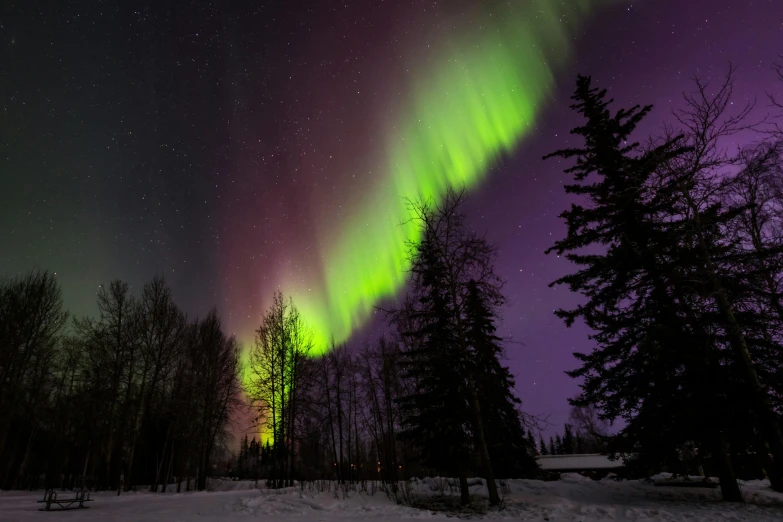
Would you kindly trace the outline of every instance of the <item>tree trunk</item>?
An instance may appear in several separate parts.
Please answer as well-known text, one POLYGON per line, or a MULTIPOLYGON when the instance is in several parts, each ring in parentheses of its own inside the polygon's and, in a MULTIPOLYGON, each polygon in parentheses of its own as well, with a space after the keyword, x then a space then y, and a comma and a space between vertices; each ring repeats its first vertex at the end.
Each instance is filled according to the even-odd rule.
POLYGON ((132 420, 132 428, 130 448, 127 458, 127 478, 124 490, 129 491, 132 486, 132 475, 135 456, 135 452, 139 433, 143 423, 143 417, 146 411, 145 407, 146 403, 146 399, 142 400, 141 398, 146 396, 145 392, 146 382, 146 371, 145 371, 139 391, 139 404, 132 420))
POLYGON ((342 420, 343 416, 342 408, 341 385, 341 370, 339 366, 340 363, 335 356, 336 386, 336 409, 338 429, 339 445, 339 458, 338 469, 340 470, 339 477, 340 484, 345 481, 344 472, 343 435, 343 424, 342 420))
POLYGON ((729 448, 722 434, 715 442, 715 448, 713 455, 718 471, 722 496, 724 501, 731 502, 744 502, 741 491, 737 482, 730 456, 729 448))
POLYGON ((197 476, 196 487, 198 491, 204 491, 206 488, 206 481, 208 460, 207 455, 206 441, 202 441, 202 446, 200 452, 198 468, 197 472, 197 476))
MULTIPOLYGON (((332 467, 337 467, 337 456, 336 441, 334 427, 334 421, 332 411, 331 399, 329 389, 328 360, 325 356, 323 367, 324 369, 325 387, 327 406, 327 412, 330 430, 332 445, 332 450, 334 466, 332 467)), ((340 471, 338 467, 337 472, 338 484, 341 480, 340 471)))
POLYGON ((17 460, 16 458, 19 441, 21 435, 18 430, 12 437, 12 441, 9 447, 11 450, 8 455, 8 459, 5 471, 3 477, 3 489, 11 489, 13 486, 14 479, 11 475, 13 467, 17 460))
POLYGON ((735 354, 735 359, 750 390, 753 403, 751 407, 759 417, 762 431, 770 449, 773 460, 769 474, 773 487, 776 491, 783 492, 783 434, 781 430, 780 421, 756 372, 745 337, 737 320, 730 302, 718 277, 704 236, 699 217, 699 211, 688 192, 683 189, 682 193, 692 210, 694 215, 693 219, 706 274, 711 287, 716 304, 725 324, 726 332, 730 344, 735 354))
MULTIPOLYGON (((27 441, 25 453, 17 472, 17 480, 23 478, 24 472, 29 458, 33 440, 37 431, 37 427, 34 427, 31 431, 27 441)), ((16 486, 19 487, 19 484, 16 486)))
MULTIPOLYGON (((167 492, 167 488, 170 481, 171 475, 173 469, 174 453, 174 446, 173 443, 170 452, 169 463, 167 472, 165 476, 163 485, 162 492, 163 493, 167 492)), ((179 492, 179 482, 176 490, 179 492)))
POLYGON ((358 484, 360 480, 359 471, 359 464, 360 460, 359 451, 359 443, 358 424, 358 420, 356 417, 356 411, 357 407, 354 414, 354 436, 355 452, 354 450, 355 460, 356 480, 358 484))
POLYGON ((470 503, 470 495, 468 483, 466 473, 464 467, 460 465, 459 477, 460 493, 461 497, 460 499, 461 505, 466 505, 470 503))
POLYGON ((87 487, 86 481, 88 466, 90 459, 90 455, 92 447, 92 441, 90 441, 85 457, 82 476, 82 487, 87 487))
POLYGON ((497 488, 485 438, 480 408, 475 383, 472 376, 469 376, 468 381, 470 392, 471 413, 473 418, 474 430, 474 438, 482 469, 487 485, 490 505, 494 506, 499 504, 500 500, 497 488))
MULTIPOLYGON (((167 450, 171 429, 173 423, 170 422, 167 429, 167 433, 165 438, 162 453, 159 458, 157 464, 156 469, 156 473, 154 481, 152 485, 151 491, 156 492, 161 479, 161 473, 167 454, 167 450)), ((157 458, 157 451, 156 456, 157 458)))
POLYGON ((295 429, 296 407, 296 399, 295 394, 296 388, 293 382, 293 377, 292 375, 291 397, 289 402, 290 406, 289 423, 289 447, 288 456, 289 462, 288 466, 289 478, 289 488, 294 486, 295 473, 294 469, 295 463, 295 429))
POLYGON ((756 371, 744 336, 726 296, 715 274, 711 271, 710 276, 719 310, 725 319, 727 333, 741 372, 750 390, 753 401, 753 407, 759 416, 762 431, 767 442, 773 459, 769 471, 770 481, 775 491, 783 492, 783 434, 779 423, 780 421, 772 406, 756 371))
MULTIPOLYGON (((467 373, 469 401, 474 431, 473 437, 483 474, 487 484, 490 505, 494 506, 499 504, 500 500, 495 481, 491 461, 486 442, 480 405, 478 398, 478 393, 472 370, 468 369, 467 373)), ((459 346, 465 361, 469 360, 469 355, 465 340, 465 328, 459 311, 457 286, 453 280, 449 290, 452 307, 454 311, 454 322, 459 340, 459 346)), ((450 269, 450 273, 455 273, 450 269)))
POLYGON ((347 435, 346 439, 347 447, 348 473, 348 480, 349 484, 353 484, 353 474, 352 467, 353 463, 352 444, 352 392, 350 387, 352 386, 351 380, 349 378, 348 384, 349 388, 348 393, 347 416, 347 435))

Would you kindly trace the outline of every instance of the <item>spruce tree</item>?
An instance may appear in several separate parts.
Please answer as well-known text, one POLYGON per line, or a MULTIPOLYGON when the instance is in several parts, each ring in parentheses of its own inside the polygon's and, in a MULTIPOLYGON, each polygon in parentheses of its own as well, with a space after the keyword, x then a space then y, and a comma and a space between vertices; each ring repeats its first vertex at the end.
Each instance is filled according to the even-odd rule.
POLYGON ((491 303, 476 280, 470 280, 468 284, 465 310, 467 330, 467 344, 470 350, 469 358, 470 366, 469 370, 473 373, 483 416, 485 434, 493 468, 500 477, 512 478, 533 477, 538 466, 528 451, 528 446, 535 450, 535 442, 530 431, 527 440, 517 407, 522 402, 514 393, 515 382, 510 370, 499 361, 503 353, 494 323, 496 316, 491 303))
POLYGON ((438 207, 432 208, 426 203, 411 203, 411 209, 420 227, 421 242, 410 245, 412 279, 410 292, 403 309, 392 312, 392 319, 408 345, 402 366, 415 386, 413 392, 399 401, 404 414, 402 437, 415 440, 427 460, 440 463, 443 470, 458 469, 463 503, 470 501, 466 475, 469 458, 475 458, 478 472, 485 478, 491 506, 499 504, 500 498, 495 480, 485 417, 491 417, 489 428, 502 444, 526 447, 524 431, 515 410, 512 418, 513 403, 501 388, 485 383, 487 373, 502 375, 503 369, 497 362, 495 347, 483 344, 483 326, 468 317, 469 287, 473 278, 484 303, 498 305, 503 302, 500 290, 502 283, 494 271, 495 248, 467 228, 459 208, 463 195, 449 190, 438 207), (479 368, 474 359, 477 347, 484 361, 498 364, 489 368, 479 368), (503 397, 506 403, 493 412, 494 402, 503 397), (444 411, 441 417, 430 413, 444 411), (484 412, 485 404, 490 404, 489 410, 484 412))
POLYGON ((549 454, 552 455, 557 455, 555 444, 553 437, 550 436, 549 441, 549 454))
POLYGON ((565 429, 563 439, 563 448, 564 454, 573 454, 575 451, 575 444, 573 435, 570 424, 565 424, 565 429))
POLYGON ((239 453, 237 459, 237 476, 244 479, 247 472, 248 452, 249 449, 247 435, 244 435, 241 440, 239 453))
POLYGON ((403 332, 404 337, 412 338, 408 350, 403 352, 401 364, 404 376, 414 384, 413 393, 399 399, 403 420, 403 428, 399 435, 401 439, 411 442, 420 450, 427 465, 440 470, 457 473, 460 477, 463 504, 469 501, 466 477, 466 471, 469 464, 470 445, 466 428, 470 418, 464 374, 467 362, 454 347, 457 342, 443 290, 444 285, 442 279, 443 269, 435 251, 432 237, 425 237, 418 250, 417 264, 418 276, 418 303, 409 303, 408 317, 413 327, 403 332))
POLYGON ((549 451, 544 441, 543 437, 539 437, 539 453, 542 455, 548 455, 549 451))
POLYGON ((652 108, 637 106, 611 114, 605 90, 593 89, 590 78, 579 77, 572 108, 585 117, 587 123, 571 131, 584 139, 584 147, 561 150, 547 157, 576 158, 576 164, 564 171, 574 176, 575 183, 566 185, 566 192, 580 197, 588 205, 574 204, 561 215, 568 225, 567 236, 550 248, 581 267, 578 271, 554 281, 588 297, 586 303, 574 309, 555 312, 570 326, 579 317, 593 330, 597 348, 588 354, 576 353, 583 366, 568 375, 584 378, 581 396, 571 403, 578 405, 598 404, 605 419, 626 418, 627 426, 614 440, 612 449, 633 451, 641 457, 636 461, 662 462, 671 451, 687 440, 696 440, 715 456, 720 468, 722 492, 727 500, 742 500, 726 450, 727 419, 721 413, 731 389, 710 387, 711 382, 727 382, 709 325, 709 311, 699 307, 693 296, 703 289, 691 287, 697 251, 681 216, 671 216, 671 209, 677 207, 679 194, 676 184, 660 180, 660 173, 673 160, 688 151, 678 135, 644 151, 631 138, 631 133, 652 108), (586 248, 601 246, 603 251, 585 253, 586 248))

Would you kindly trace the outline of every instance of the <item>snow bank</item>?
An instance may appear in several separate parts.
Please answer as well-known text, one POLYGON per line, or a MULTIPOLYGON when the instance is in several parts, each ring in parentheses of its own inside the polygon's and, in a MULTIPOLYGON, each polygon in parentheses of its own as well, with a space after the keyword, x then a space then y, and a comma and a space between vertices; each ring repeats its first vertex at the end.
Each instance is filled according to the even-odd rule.
MULTIPOLYGON (((59 514, 39 512, 35 500, 42 498, 42 492, 0 492, 0 521, 37 522, 47 520, 129 522, 178 522, 295 521, 352 522, 362 520, 382 522, 425 519, 444 520, 455 515, 398 505, 379 492, 375 494, 338 490, 334 484, 325 484, 329 490, 320 492, 314 487, 297 487, 280 490, 254 489, 254 481, 215 480, 211 487, 216 491, 175 494, 132 493, 119 496, 110 492, 96 493, 90 509, 70 511, 59 514)), ((725 521, 780 522, 783 518, 783 495, 771 491, 765 481, 745 482, 742 487, 748 505, 731 505, 719 501, 719 491, 715 489, 657 486, 648 481, 618 482, 608 479, 596 482, 576 474, 564 474, 561 481, 510 480, 502 482, 503 509, 489 511, 486 515, 469 517, 493 520, 526 520, 539 522, 660 521, 720 522, 725 521)), ((426 501, 459 496, 458 483, 453 479, 436 477, 410 481, 408 493, 426 501)), ((479 507, 486 505, 486 488, 482 480, 471 480, 471 492, 479 507)))

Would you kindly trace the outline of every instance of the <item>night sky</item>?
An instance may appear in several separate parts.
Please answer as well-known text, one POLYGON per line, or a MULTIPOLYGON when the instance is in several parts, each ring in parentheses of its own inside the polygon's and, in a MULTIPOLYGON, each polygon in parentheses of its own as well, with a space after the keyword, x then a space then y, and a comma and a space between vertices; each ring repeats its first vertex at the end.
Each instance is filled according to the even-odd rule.
MULTIPOLYGON (((349 278, 391 263, 375 245, 388 246, 390 239, 380 225, 396 218, 387 212, 397 197, 387 155, 406 155, 419 133, 406 134, 405 120, 428 114, 429 89, 451 53, 474 48, 480 60, 486 48, 470 40, 483 32, 501 34, 508 49, 509 29, 520 23, 520 41, 531 47, 530 31, 552 32, 535 19, 502 19, 509 3, 522 17, 534 12, 533 5, 564 4, 558 0, 480 1, 308 0, 104 2, 7 0, 0 24, 0 277, 40 268, 57 272, 68 308, 77 315, 93 314, 96 287, 115 278, 127 279, 137 290, 156 273, 166 276, 180 305, 193 317, 216 305, 229 329, 247 344, 275 289, 301 296, 303 304, 336 320, 330 298, 349 278)), ((499 246, 498 271, 506 281, 507 306, 500 332, 516 342, 506 346, 524 408, 559 425, 567 419, 567 400, 579 389, 563 372, 576 366, 571 352, 590 348, 585 327, 566 329, 551 311, 579 301, 564 288, 548 289, 548 283, 572 268, 565 260, 542 252, 565 233, 558 215, 569 202, 562 189, 564 163, 540 161, 542 155, 569 144, 568 131, 578 122, 567 108, 576 73, 590 74, 622 104, 653 103, 657 108, 640 129, 641 138, 661 128, 694 74, 717 81, 731 63, 738 65, 737 103, 782 90, 770 68, 783 49, 783 2, 779 0, 620 0, 594 3, 588 15, 563 19, 566 47, 535 50, 552 62, 552 85, 531 77, 539 95, 524 130, 516 132, 509 152, 491 150, 492 165, 471 182, 467 207, 470 224, 499 246)), ((374 297, 336 329, 351 343, 365 342, 383 331, 382 316, 371 312, 374 297)), ((494 78, 477 75, 470 80, 492 91, 494 78)), ((535 51, 520 46, 506 57, 526 56, 535 51)), ((454 101, 471 105, 486 94, 479 88, 473 98, 454 101)))

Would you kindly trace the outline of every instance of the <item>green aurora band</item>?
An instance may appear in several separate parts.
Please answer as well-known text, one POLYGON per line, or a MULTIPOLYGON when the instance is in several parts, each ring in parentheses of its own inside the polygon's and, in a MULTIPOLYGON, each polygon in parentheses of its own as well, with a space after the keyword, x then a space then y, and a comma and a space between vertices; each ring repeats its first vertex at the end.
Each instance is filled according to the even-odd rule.
POLYGON ((592 9, 611 0, 518 0, 479 14, 468 27, 460 27, 457 38, 446 38, 441 48, 410 68, 413 80, 406 98, 401 102, 397 124, 386 132, 383 163, 386 172, 339 230, 335 241, 322 250, 323 285, 304 292, 299 284, 284 285, 314 333, 315 354, 327 352, 332 341, 341 343, 366 322, 379 302, 394 297, 405 284, 408 266, 408 242, 418 242, 419 234, 406 201, 421 197, 438 204, 447 188, 474 188, 487 174, 501 155, 511 153, 530 131, 554 87, 556 69, 569 57, 576 31, 592 9))

